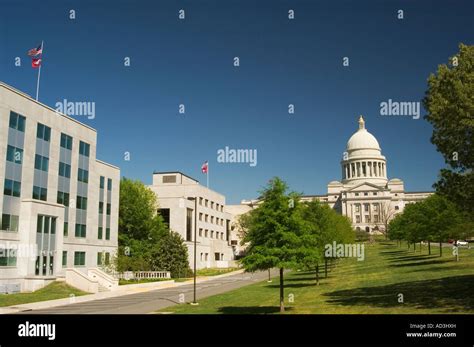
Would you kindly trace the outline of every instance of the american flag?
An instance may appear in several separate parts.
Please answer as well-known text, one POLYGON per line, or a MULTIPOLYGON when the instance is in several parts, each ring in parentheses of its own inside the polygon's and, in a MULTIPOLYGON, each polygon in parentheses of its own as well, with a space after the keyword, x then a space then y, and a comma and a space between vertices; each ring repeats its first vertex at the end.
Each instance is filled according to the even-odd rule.
POLYGON ((204 162, 204 163, 201 168, 202 173, 207 174, 208 172, 208 161, 204 162))
POLYGON ((41 44, 36 48, 30 49, 28 52, 28 56, 33 57, 37 56, 41 54, 42 54, 42 44, 41 44))

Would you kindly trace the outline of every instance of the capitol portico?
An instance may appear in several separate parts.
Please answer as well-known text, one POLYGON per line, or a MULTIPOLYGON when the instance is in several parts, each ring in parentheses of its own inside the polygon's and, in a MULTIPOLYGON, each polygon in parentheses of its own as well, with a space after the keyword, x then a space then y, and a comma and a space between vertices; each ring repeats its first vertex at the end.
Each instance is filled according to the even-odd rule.
MULTIPOLYGON (((306 195, 301 198, 306 201, 317 199, 349 218, 356 230, 361 230, 371 233, 379 233, 384 231, 388 223, 395 215, 403 210, 406 204, 413 203, 427 198, 433 192, 405 192, 403 181, 397 178, 388 179, 387 160, 383 154, 378 141, 366 128, 364 119, 361 115, 358 122, 358 129, 348 140, 341 162, 341 181, 330 181, 327 187, 327 195, 306 195)), ((258 205, 258 200, 242 200, 239 213, 244 213, 258 205)))

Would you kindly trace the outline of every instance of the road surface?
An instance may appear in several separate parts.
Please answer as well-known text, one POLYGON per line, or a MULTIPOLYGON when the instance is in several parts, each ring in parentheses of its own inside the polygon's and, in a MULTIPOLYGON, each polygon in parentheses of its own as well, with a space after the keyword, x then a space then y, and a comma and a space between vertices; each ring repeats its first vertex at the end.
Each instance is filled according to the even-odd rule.
MULTIPOLYGON (((192 302, 193 298, 193 283, 180 286, 153 290, 148 292, 132 294, 80 303, 72 304, 50 308, 19 312, 19 314, 145 314, 166 308, 180 303, 183 298, 183 293, 185 302, 192 302)), ((208 280, 197 284, 197 301, 203 298, 223 293, 248 285, 268 279, 268 271, 263 272, 249 273, 241 273, 208 280)), ((277 275, 277 269, 272 272, 272 277, 277 275)))

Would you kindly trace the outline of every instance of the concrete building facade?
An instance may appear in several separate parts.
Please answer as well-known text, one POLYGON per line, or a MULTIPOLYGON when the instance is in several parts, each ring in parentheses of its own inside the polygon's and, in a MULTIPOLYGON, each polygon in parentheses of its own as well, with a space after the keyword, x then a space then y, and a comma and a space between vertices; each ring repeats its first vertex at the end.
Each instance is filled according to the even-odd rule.
POLYGON ((66 269, 74 268, 83 273, 109 262, 117 250, 118 236, 118 215, 120 172, 118 168, 96 159, 97 131, 35 100, 29 96, 5 84, 0 83, 0 209, 1 213, 0 242, 0 291, 35 290, 56 279, 65 276, 66 269))
POLYGON ((204 186, 200 185, 198 181, 180 172, 154 172, 153 177, 153 183, 149 188, 155 193, 158 199, 159 208, 157 212, 161 214, 172 231, 179 233, 184 240, 188 249, 189 263, 192 269, 194 264, 194 236, 196 232, 196 265, 197 269, 208 268, 223 268, 235 266, 234 256, 230 242, 230 228, 231 216, 226 210, 226 201, 224 196, 204 186))

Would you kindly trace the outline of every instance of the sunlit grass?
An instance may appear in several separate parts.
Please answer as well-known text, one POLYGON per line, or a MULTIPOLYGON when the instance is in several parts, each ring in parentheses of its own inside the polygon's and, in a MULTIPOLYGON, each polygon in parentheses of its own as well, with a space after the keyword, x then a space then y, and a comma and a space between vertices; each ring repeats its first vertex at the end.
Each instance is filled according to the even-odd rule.
MULTIPOLYGON (((415 253, 404 244, 400 248, 393 242, 381 241, 375 244, 365 244, 365 261, 358 261, 354 258, 341 259, 330 272, 328 278, 324 278, 324 266, 320 270, 320 286, 315 286, 315 272, 293 272, 285 276, 285 303, 288 309, 286 313, 311 314, 352 314, 463 313, 474 313, 474 296, 471 291, 474 286, 474 249, 461 249, 459 263, 453 256, 450 248, 443 248, 443 256, 439 257, 437 246, 432 246, 432 255, 428 255, 428 249, 424 245, 421 254, 418 247, 415 253), (295 299, 289 303, 290 294, 295 299), (403 302, 398 301, 403 297, 403 302)), ((250 313, 277 313, 279 309, 279 295, 278 278, 274 278, 273 283, 261 282, 219 295, 199 300, 199 307, 183 304, 167 308, 163 311, 179 313, 208 313, 212 314, 225 313, 231 314, 250 313)))
POLYGON ((66 284, 65 282, 54 282, 41 289, 31 293, 4 294, 0 294, 0 307, 24 304, 28 303, 35 302, 59 299, 66 298, 70 297, 71 295, 78 296, 89 294, 66 284))

